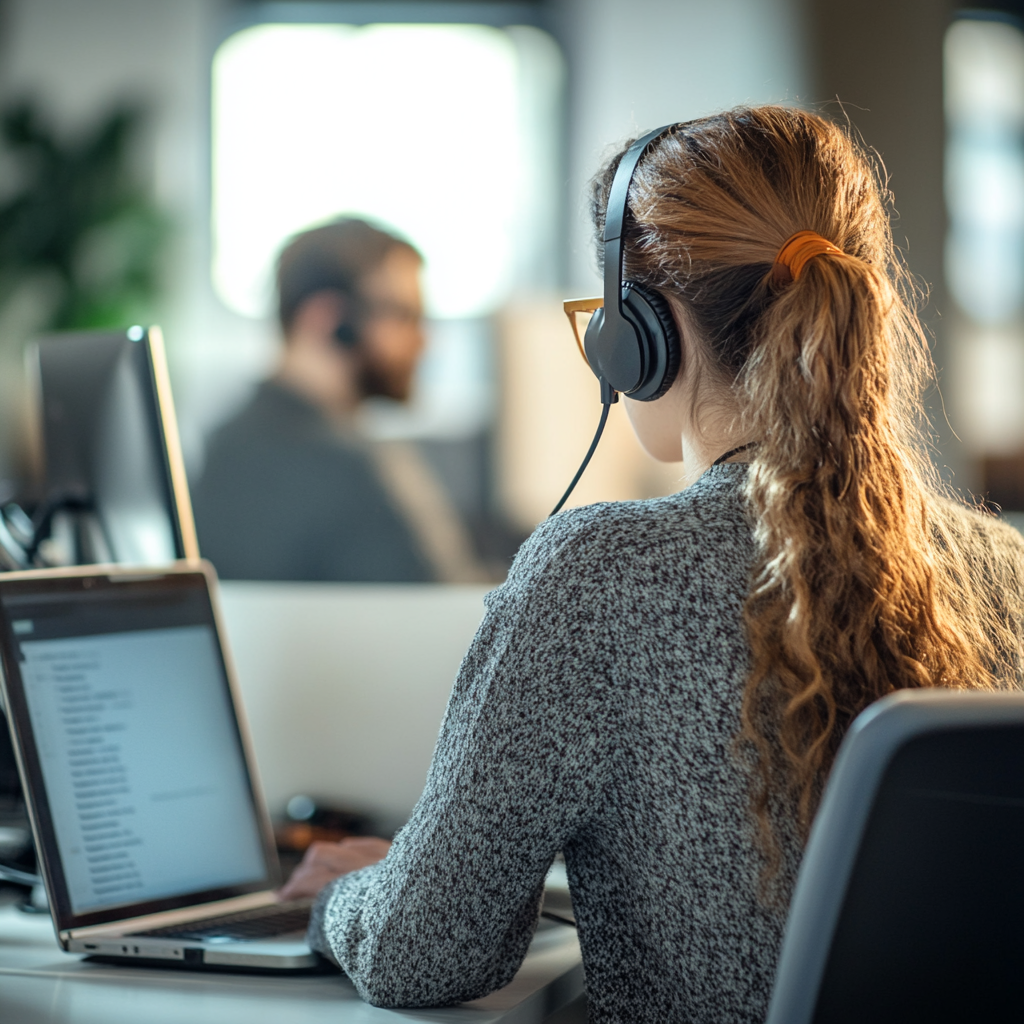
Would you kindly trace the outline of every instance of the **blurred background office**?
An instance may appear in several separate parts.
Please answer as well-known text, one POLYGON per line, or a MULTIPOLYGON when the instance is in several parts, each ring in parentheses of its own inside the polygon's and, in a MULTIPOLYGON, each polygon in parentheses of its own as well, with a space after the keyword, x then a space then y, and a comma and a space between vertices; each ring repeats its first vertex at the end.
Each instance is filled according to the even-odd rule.
MULTIPOLYGON (((930 400, 935 461, 948 481, 1014 512, 1024 511, 1024 36, 1015 3, 960 9, 945 0, 719 0, 544 0, 540 2, 243 2, 227 0, 1 0, 0 7, 0 498, 32 499, 33 441, 20 353, 26 340, 44 329, 163 324, 190 478, 205 479, 210 436, 246 406, 280 359, 274 263, 289 237, 342 216, 365 217, 402 235, 422 257, 425 345, 407 401, 380 394, 360 403, 354 426, 367 443, 416 453, 386 470, 412 490, 429 478, 469 541, 480 578, 500 579, 519 541, 551 509, 584 453, 599 413, 596 383, 579 358, 560 308, 561 297, 599 293, 584 186, 609 147, 647 128, 742 103, 789 102, 845 115, 884 161, 896 200, 895 237, 919 278, 941 384, 930 400)), ((671 493, 679 473, 644 456, 617 406, 608 433, 572 504, 671 493)), ((281 480, 266 479, 266 493, 302 508, 310 496, 281 480)))

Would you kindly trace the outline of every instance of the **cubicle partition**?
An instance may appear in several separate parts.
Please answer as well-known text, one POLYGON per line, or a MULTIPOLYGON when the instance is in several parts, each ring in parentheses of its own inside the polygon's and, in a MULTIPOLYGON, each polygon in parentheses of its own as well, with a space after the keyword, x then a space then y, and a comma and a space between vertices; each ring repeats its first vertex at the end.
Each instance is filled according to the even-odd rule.
POLYGON ((224 616, 271 815, 279 818, 290 796, 304 794, 368 813, 383 831, 392 831, 406 820, 421 791, 451 687, 464 654, 482 618, 487 586, 226 582, 221 585, 224 616))

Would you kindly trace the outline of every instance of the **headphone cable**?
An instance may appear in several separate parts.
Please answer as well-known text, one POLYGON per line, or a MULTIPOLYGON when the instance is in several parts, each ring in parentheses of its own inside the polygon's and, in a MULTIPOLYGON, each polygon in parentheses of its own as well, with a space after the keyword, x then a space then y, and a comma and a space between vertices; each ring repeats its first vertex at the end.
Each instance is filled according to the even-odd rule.
POLYGON ((599 423, 591 445, 578 470, 568 488, 558 503, 549 515, 548 519, 560 511, 568 499, 582 476, 595 452, 607 422, 611 405, 618 397, 614 391, 610 391, 610 396, 605 398, 605 388, 602 387, 603 396, 602 411, 599 423))

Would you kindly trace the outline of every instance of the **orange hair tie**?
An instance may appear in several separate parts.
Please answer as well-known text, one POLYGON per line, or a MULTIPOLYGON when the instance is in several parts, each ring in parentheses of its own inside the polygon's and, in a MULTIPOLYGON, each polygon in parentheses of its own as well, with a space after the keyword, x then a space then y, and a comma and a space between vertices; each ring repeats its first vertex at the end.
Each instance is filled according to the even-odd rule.
POLYGON ((781 247, 775 259, 773 267, 773 281, 779 285, 785 285, 798 279, 806 263, 816 256, 825 254, 843 256, 848 255, 821 235, 811 230, 802 230, 792 235, 781 247))

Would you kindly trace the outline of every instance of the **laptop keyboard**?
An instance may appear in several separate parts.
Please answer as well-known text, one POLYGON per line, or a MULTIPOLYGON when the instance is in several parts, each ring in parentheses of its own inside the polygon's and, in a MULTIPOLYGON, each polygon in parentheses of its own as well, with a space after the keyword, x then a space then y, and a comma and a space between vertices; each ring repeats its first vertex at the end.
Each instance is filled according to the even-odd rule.
POLYGON ((133 933, 137 936, 202 940, 211 938, 239 940, 252 940, 305 931, 310 916, 311 900, 300 900, 186 923, 133 933))

